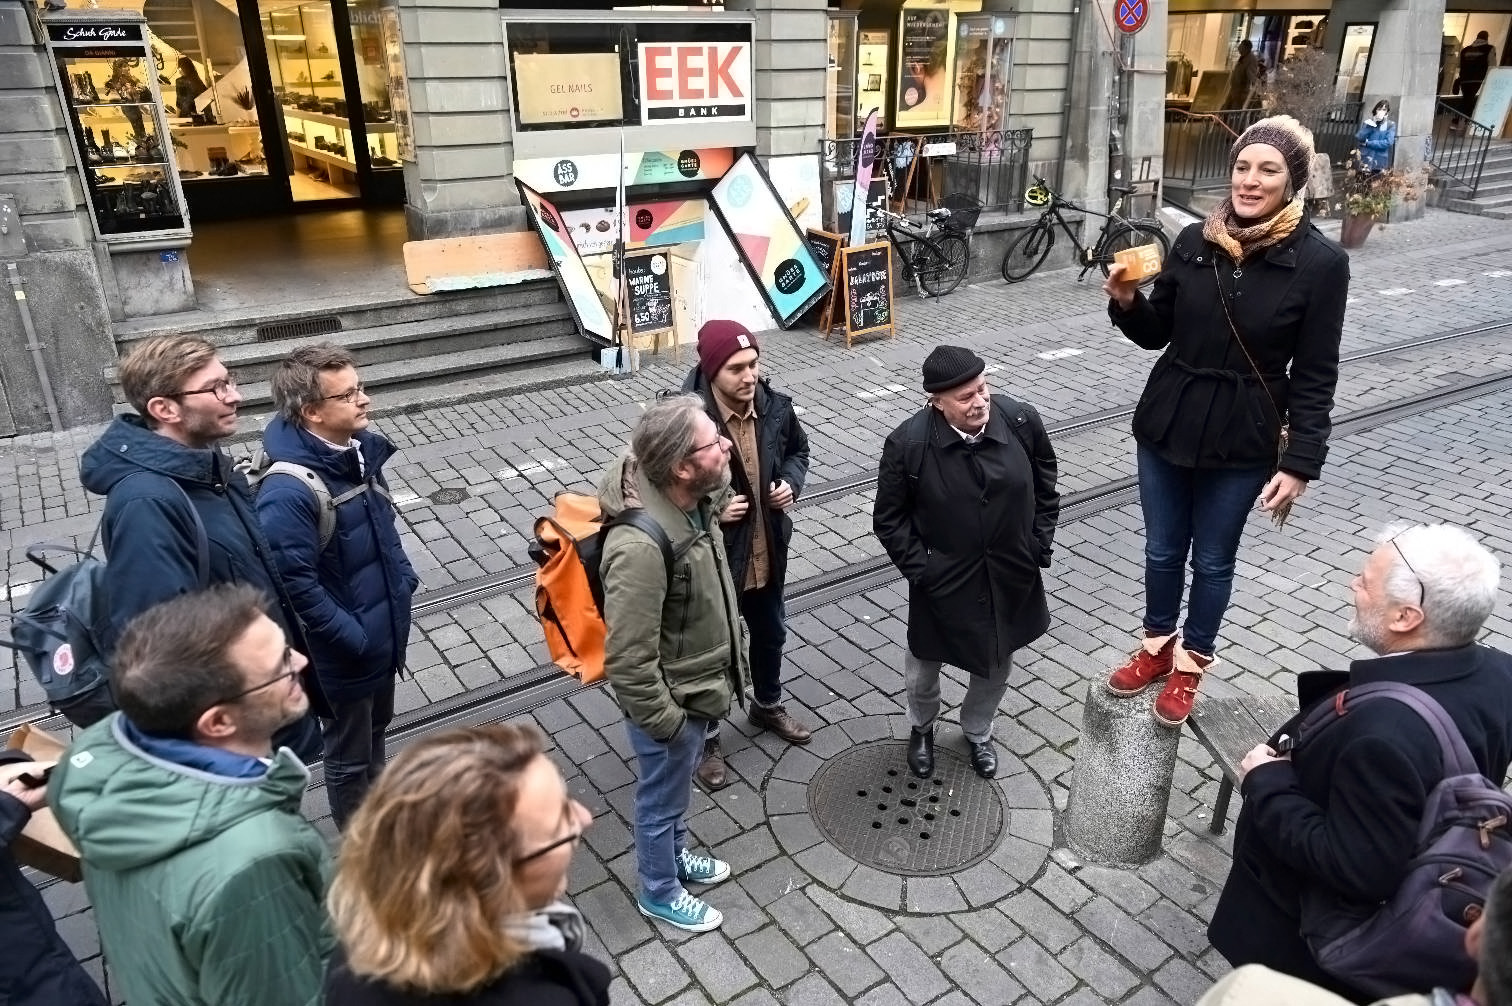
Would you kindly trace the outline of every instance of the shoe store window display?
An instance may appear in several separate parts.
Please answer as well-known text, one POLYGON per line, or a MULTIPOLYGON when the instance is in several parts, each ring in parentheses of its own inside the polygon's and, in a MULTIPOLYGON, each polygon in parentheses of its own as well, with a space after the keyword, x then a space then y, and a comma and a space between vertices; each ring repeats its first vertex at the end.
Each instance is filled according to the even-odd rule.
POLYGON ((1036 409, 989 389, 984 360, 970 349, 949 345, 933 348, 922 365, 926 406, 888 435, 882 451, 873 516, 874 531, 909 586, 907 644, 904 665, 910 735, 907 757, 909 770, 920 779, 934 774, 936 724, 941 711, 940 677, 943 663, 963 669, 970 679, 958 717, 974 771, 991 779, 999 767, 992 726, 1006 689, 1015 651, 1046 633, 1050 621, 1041 571, 1050 565, 1059 504, 1056 455, 1036 409))
POLYGON ((1284 115, 1258 120, 1230 147, 1230 195, 1202 221, 1182 230, 1148 296, 1115 264, 1105 285, 1112 323, 1137 346, 1159 352, 1132 421, 1145 532, 1145 608, 1142 638, 1128 661, 1113 672, 1105 685, 1112 694, 1132 698, 1161 682, 1152 713, 1162 725, 1178 729, 1191 712, 1202 678, 1217 662, 1217 638, 1232 590, 1237 552, 1248 516, 1257 506, 1281 527, 1309 483, 1319 477, 1327 453, 1349 276, 1348 254, 1312 226, 1302 195, 1314 156, 1312 133, 1294 119, 1284 115), (1192 566, 1190 593, 1186 591, 1185 566, 1192 566), (1186 621, 1177 630, 1185 593, 1186 621))
MULTIPOLYGON (((684 381, 683 391, 699 395, 721 434, 731 442, 730 491, 721 508, 719 522, 742 615, 748 628, 753 701, 748 710, 749 722, 791 744, 808 744, 812 731, 789 712, 782 701, 781 667, 786 634, 784 584, 792 522, 787 514, 804 488, 809 462, 809 443, 789 396, 772 388, 763 373, 756 336, 734 320, 710 320, 701 327, 697 341, 699 361, 684 381)), ((700 784, 713 791, 729 783, 716 721, 711 725, 695 776, 700 784)))

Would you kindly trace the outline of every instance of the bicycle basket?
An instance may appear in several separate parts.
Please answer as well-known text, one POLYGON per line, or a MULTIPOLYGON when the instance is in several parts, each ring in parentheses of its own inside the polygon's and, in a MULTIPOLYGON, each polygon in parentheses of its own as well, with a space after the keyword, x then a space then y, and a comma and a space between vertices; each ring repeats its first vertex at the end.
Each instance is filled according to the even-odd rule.
POLYGON ((1025 191, 1025 200, 1029 205, 1036 206, 1044 206, 1049 204, 1051 197, 1048 187, 1036 184, 1025 191))
POLYGON ((963 233, 970 231, 976 224, 984 206, 983 202, 975 197, 965 193, 949 193, 942 199, 941 207, 950 211, 950 217, 944 224, 950 230, 963 233))

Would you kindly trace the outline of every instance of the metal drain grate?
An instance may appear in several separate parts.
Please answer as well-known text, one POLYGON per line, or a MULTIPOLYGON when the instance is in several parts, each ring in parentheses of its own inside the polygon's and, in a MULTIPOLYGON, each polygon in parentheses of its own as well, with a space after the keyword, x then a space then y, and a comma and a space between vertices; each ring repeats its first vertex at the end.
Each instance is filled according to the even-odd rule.
POLYGON ((917 779, 906 769, 906 743, 887 739, 860 745, 824 763, 808 787, 808 805, 813 820, 835 848, 861 863, 889 873, 910 876, 928 876, 952 873, 983 860, 997 845, 1004 830, 1005 811, 999 786, 977 776, 961 756, 936 746, 936 772, 930 779, 917 779))
POLYGON ((433 504, 442 505, 453 505, 458 504, 470 498, 468 490, 464 488, 441 488, 429 494, 428 498, 433 504))
POLYGON ((263 342, 300 338, 337 333, 342 331, 342 323, 335 314, 316 317, 259 325, 256 330, 256 341, 263 342))

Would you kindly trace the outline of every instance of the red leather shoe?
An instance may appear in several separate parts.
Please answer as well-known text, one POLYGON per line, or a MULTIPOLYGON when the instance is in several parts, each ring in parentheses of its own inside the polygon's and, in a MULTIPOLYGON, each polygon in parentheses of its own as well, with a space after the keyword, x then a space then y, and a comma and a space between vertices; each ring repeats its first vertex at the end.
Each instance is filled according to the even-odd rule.
POLYGON ((1203 673, 1216 662, 1216 657, 1197 653, 1183 647, 1176 650, 1174 671, 1153 704, 1152 713, 1157 722, 1167 727, 1178 728, 1186 721, 1193 707, 1203 673))
POLYGON ((1125 664, 1114 671, 1106 681, 1106 687, 1109 692, 1120 697, 1130 697, 1138 694, 1154 682, 1165 678, 1172 673, 1177 636, 1173 633, 1165 636, 1146 636, 1141 642, 1140 647, 1125 664))

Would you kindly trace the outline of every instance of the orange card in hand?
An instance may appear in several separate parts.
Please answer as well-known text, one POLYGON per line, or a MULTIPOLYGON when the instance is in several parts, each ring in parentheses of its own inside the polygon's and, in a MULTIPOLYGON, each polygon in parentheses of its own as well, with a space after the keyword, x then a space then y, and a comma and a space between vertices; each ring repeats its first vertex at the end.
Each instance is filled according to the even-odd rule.
POLYGON ((1114 253, 1115 262, 1125 267, 1123 278, 1141 281, 1160 272, 1161 262, 1159 249, 1156 244, 1152 243, 1138 247, 1120 250, 1114 253))

